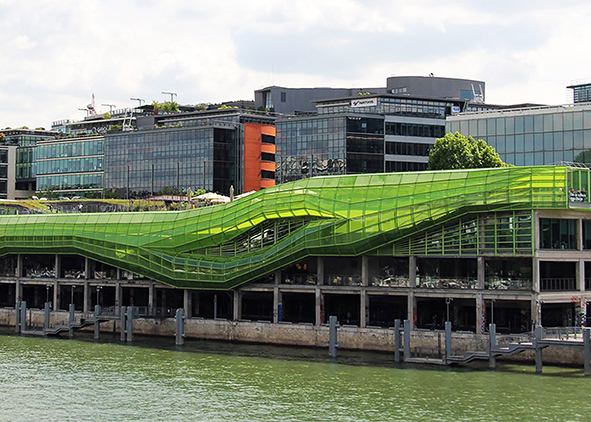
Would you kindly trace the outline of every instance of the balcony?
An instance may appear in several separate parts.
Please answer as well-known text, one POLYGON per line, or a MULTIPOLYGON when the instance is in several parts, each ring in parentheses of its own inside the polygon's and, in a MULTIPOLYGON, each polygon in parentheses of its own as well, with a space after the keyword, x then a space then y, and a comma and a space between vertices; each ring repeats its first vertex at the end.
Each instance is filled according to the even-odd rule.
POLYGON ((496 290, 532 290, 533 286, 532 279, 522 278, 514 278, 492 277, 487 277, 485 281, 485 289, 496 290))
POLYGON ((417 276, 417 287, 421 288, 442 289, 477 289, 477 279, 474 277, 452 277, 430 276, 417 276))

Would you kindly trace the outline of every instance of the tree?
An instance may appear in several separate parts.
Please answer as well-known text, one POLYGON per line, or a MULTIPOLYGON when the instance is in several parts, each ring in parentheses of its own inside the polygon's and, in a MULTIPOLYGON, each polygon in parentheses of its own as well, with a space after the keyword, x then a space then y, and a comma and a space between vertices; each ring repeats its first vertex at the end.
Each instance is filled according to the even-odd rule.
POLYGON ((442 138, 437 139, 434 146, 429 155, 428 169, 431 170, 463 169, 504 167, 508 165, 503 162, 495 149, 487 144, 483 139, 476 140, 470 136, 466 137, 458 132, 454 133, 448 133, 442 138))

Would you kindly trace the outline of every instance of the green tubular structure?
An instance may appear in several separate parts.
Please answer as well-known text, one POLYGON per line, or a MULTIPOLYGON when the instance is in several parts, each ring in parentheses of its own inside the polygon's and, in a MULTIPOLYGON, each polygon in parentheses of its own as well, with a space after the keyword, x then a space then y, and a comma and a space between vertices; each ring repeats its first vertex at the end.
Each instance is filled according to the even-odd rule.
POLYGON ((319 255, 356 256, 383 248, 403 238, 435 226, 456 216, 480 212, 567 208, 570 173, 589 171, 564 167, 545 166, 541 167, 515 167, 492 169, 375 174, 319 177, 288 183, 264 190, 228 204, 175 212, 68 214, 49 214, 0 216, 0 254, 78 254, 176 287, 200 289, 229 289, 260 278, 306 257, 319 255))

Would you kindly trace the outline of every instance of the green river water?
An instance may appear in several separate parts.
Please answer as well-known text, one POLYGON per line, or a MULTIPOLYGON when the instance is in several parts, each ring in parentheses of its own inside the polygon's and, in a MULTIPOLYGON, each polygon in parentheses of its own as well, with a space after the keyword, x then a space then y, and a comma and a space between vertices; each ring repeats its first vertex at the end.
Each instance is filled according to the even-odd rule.
POLYGON ((469 420, 481 421, 526 420, 591 421, 591 379, 583 377, 582 368, 562 368, 545 366, 543 375, 534 374, 534 364, 501 364, 496 371, 487 370, 485 365, 468 368, 448 368, 395 365, 391 355, 342 351, 336 361, 329 359, 327 350, 189 341, 182 347, 175 347, 172 339, 135 338, 132 345, 119 343, 116 339, 95 342, 84 335, 75 340, 21 337, 4 333, 0 335, 0 421, 362 421, 446 421, 469 420))

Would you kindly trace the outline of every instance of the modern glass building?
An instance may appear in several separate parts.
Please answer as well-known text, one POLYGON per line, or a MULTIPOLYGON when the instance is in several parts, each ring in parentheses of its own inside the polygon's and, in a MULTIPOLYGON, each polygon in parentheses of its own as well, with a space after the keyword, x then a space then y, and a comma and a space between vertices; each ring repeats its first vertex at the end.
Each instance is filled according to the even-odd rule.
MULTIPOLYGON (((165 114, 135 115, 132 121, 133 125, 125 128, 118 124, 114 126, 102 126, 97 131, 92 125, 96 120, 86 120, 82 123, 69 122, 65 126, 71 130, 80 129, 78 133, 63 134, 58 138, 40 142, 38 146, 37 165, 38 190, 55 192, 66 195, 77 195, 89 197, 102 195, 104 190, 112 191, 123 197, 149 196, 167 189, 202 189, 228 194, 232 185, 236 194, 275 185, 275 137, 274 118, 265 114, 235 109, 222 110, 165 114)), ((113 124, 120 123, 124 117, 113 120, 113 124)))
POLYGON ((284 116, 277 119, 277 179, 279 183, 322 174, 342 174, 422 170, 426 169, 429 151, 435 140, 445 134, 445 118, 455 110, 462 110, 465 104, 464 100, 448 100, 390 95, 368 95, 321 101, 316 102, 316 113, 289 117, 284 116))
POLYGON ((446 132, 459 132, 463 135, 485 140, 498 151, 504 162, 520 166, 543 165, 564 162, 575 162, 591 166, 591 103, 580 103, 572 105, 532 107, 513 109, 505 109, 463 113, 447 117, 446 132))
POLYGON ((226 204, 178 212, 79 214, 45 214, 30 216, 0 216, 0 306, 11 306, 17 297, 26 299, 29 307, 41 307, 43 298, 52 296, 55 309, 66 309, 71 299, 80 310, 87 311, 100 300, 103 306, 185 307, 187 317, 297 323, 321 325, 333 314, 344 324, 361 327, 392 327, 396 319, 409 319, 415 328, 441 328, 448 319, 456 330, 482 333, 489 322, 494 322, 501 333, 529 332, 533 326, 573 326, 580 323, 591 297, 591 209, 588 196, 572 194, 582 180, 590 181, 590 170, 571 167, 545 166, 469 170, 408 172, 315 177, 275 186, 226 204))
POLYGON ((0 145, 0 198, 9 199, 25 199, 33 195, 36 189, 35 156, 37 143, 47 139, 51 139, 55 136, 55 132, 42 130, 18 129, 11 129, 3 131, 5 135, 5 140, 4 144, 0 145))

